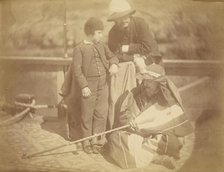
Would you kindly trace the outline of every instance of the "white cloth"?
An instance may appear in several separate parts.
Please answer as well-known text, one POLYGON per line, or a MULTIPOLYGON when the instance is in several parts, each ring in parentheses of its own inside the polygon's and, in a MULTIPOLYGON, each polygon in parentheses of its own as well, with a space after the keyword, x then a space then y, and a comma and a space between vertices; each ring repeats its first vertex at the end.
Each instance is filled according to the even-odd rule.
POLYGON ((132 90, 135 86, 136 88, 136 73, 135 66, 133 62, 127 62, 123 63, 120 63, 119 66, 119 70, 117 74, 112 76, 111 75, 110 90, 110 94, 109 109, 109 113, 108 118, 109 126, 111 129, 114 123, 114 115, 115 105, 119 97, 127 90, 132 90))
POLYGON ((143 137, 139 135, 135 134, 130 134, 128 137, 128 147, 131 155, 135 158, 136 166, 138 168, 147 166, 152 160, 154 155, 155 154, 151 152, 146 149, 142 148, 143 141, 143 137))
POLYGON ((167 124, 169 122, 174 119, 183 114, 183 110, 182 109, 179 105, 175 104, 170 107, 166 108, 163 107, 157 103, 156 103, 148 108, 138 116, 135 120, 139 129, 146 129, 152 127, 154 127, 167 124))

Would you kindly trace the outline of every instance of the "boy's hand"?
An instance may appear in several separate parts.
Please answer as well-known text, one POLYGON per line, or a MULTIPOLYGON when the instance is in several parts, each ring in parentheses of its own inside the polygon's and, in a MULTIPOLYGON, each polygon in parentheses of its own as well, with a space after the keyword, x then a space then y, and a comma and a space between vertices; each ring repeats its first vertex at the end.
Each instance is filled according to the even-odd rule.
POLYGON ((110 75, 115 75, 118 71, 118 66, 116 64, 112 64, 109 69, 110 75))
POLYGON ((92 94, 90 89, 87 87, 86 87, 82 89, 82 96, 84 97, 88 97, 92 95, 90 94, 92 94))

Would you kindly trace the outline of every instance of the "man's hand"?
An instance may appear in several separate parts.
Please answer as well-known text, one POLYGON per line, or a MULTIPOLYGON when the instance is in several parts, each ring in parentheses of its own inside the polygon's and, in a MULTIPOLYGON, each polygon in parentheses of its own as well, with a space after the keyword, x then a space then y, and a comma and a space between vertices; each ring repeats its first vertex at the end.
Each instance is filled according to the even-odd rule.
POLYGON ((110 75, 115 75, 118 71, 118 66, 116 64, 112 64, 109 69, 110 75))
POLYGON ((134 62, 137 68, 139 69, 140 73, 145 73, 146 71, 146 67, 145 60, 144 56, 140 56, 139 54, 134 54, 134 62))
POLYGON ((90 89, 87 87, 86 87, 82 89, 82 96, 84 97, 88 97, 92 95, 90 94, 92 94, 90 89))
POLYGON ((137 131, 138 129, 138 125, 137 124, 134 120, 133 118, 129 123, 132 130, 137 131))

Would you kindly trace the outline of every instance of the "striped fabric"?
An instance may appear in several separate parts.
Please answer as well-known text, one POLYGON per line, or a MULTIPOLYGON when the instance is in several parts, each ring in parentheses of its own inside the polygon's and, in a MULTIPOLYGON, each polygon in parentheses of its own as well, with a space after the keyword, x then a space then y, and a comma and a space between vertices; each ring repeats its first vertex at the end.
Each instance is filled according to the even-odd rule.
POLYGON ((151 106, 144 111, 138 116, 136 117, 135 121, 141 133, 145 135, 150 135, 153 133, 166 133, 171 132, 175 135, 179 137, 185 136, 186 135, 192 132, 192 129, 190 123, 184 114, 184 113, 181 107, 177 104, 172 105, 171 107, 167 107, 165 108, 160 105, 157 103, 151 106))

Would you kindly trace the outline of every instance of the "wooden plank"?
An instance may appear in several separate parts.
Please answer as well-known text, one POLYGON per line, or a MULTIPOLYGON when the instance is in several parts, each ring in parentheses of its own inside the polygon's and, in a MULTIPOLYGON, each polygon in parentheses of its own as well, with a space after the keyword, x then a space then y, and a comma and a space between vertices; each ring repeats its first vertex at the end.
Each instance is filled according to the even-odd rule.
POLYGON ((0 56, 0 63, 13 64, 30 64, 47 65, 61 65, 59 66, 69 65, 71 63, 72 59, 72 58, 53 57, 30 57, 14 56, 0 56))
POLYGON ((179 88, 178 89, 178 90, 180 93, 184 91, 188 90, 202 84, 204 84, 204 83, 209 81, 210 79, 211 78, 206 76, 204 77, 203 77, 197 80, 186 85, 179 88))
MULTIPOLYGON (((72 60, 72 58, 71 57, 67 58, 59 57, 34 57, 16 56, 0 56, 0 62, 14 62, 23 63, 38 64, 42 64, 61 65, 68 65, 72 60)), ((174 67, 185 67, 189 68, 201 66, 208 67, 215 67, 219 66, 220 67, 224 67, 224 61, 214 60, 193 60, 171 59, 164 59, 163 62, 164 60, 165 67, 171 68, 174 67)))
MULTIPOLYGON (((167 75, 178 75, 182 76, 183 75, 187 76, 192 75, 192 76, 196 75, 201 76, 210 75, 208 76, 218 75, 222 75, 222 74, 224 70, 224 61, 212 60, 183 60, 179 59, 179 60, 175 59, 175 60, 168 59, 164 59, 164 64, 166 71, 167 75)), ((53 57, 31 57, 11 56, 0 56, 0 64, 17 64, 15 65, 22 64, 26 64, 47 65, 66 66, 71 63, 72 59, 73 58, 53 57)))
POLYGON ((200 66, 201 67, 209 68, 214 67, 222 67, 223 69, 224 65, 224 61, 214 60, 187 60, 177 59, 179 60, 175 59, 176 60, 168 59, 164 59, 163 62, 164 60, 165 67, 172 68, 178 67, 191 68, 196 68, 200 66))
POLYGON ((224 67, 224 61, 210 60, 164 60, 164 64, 166 71, 167 74, 170 75, 189 76, 214 76, 223 75, 224 67))

